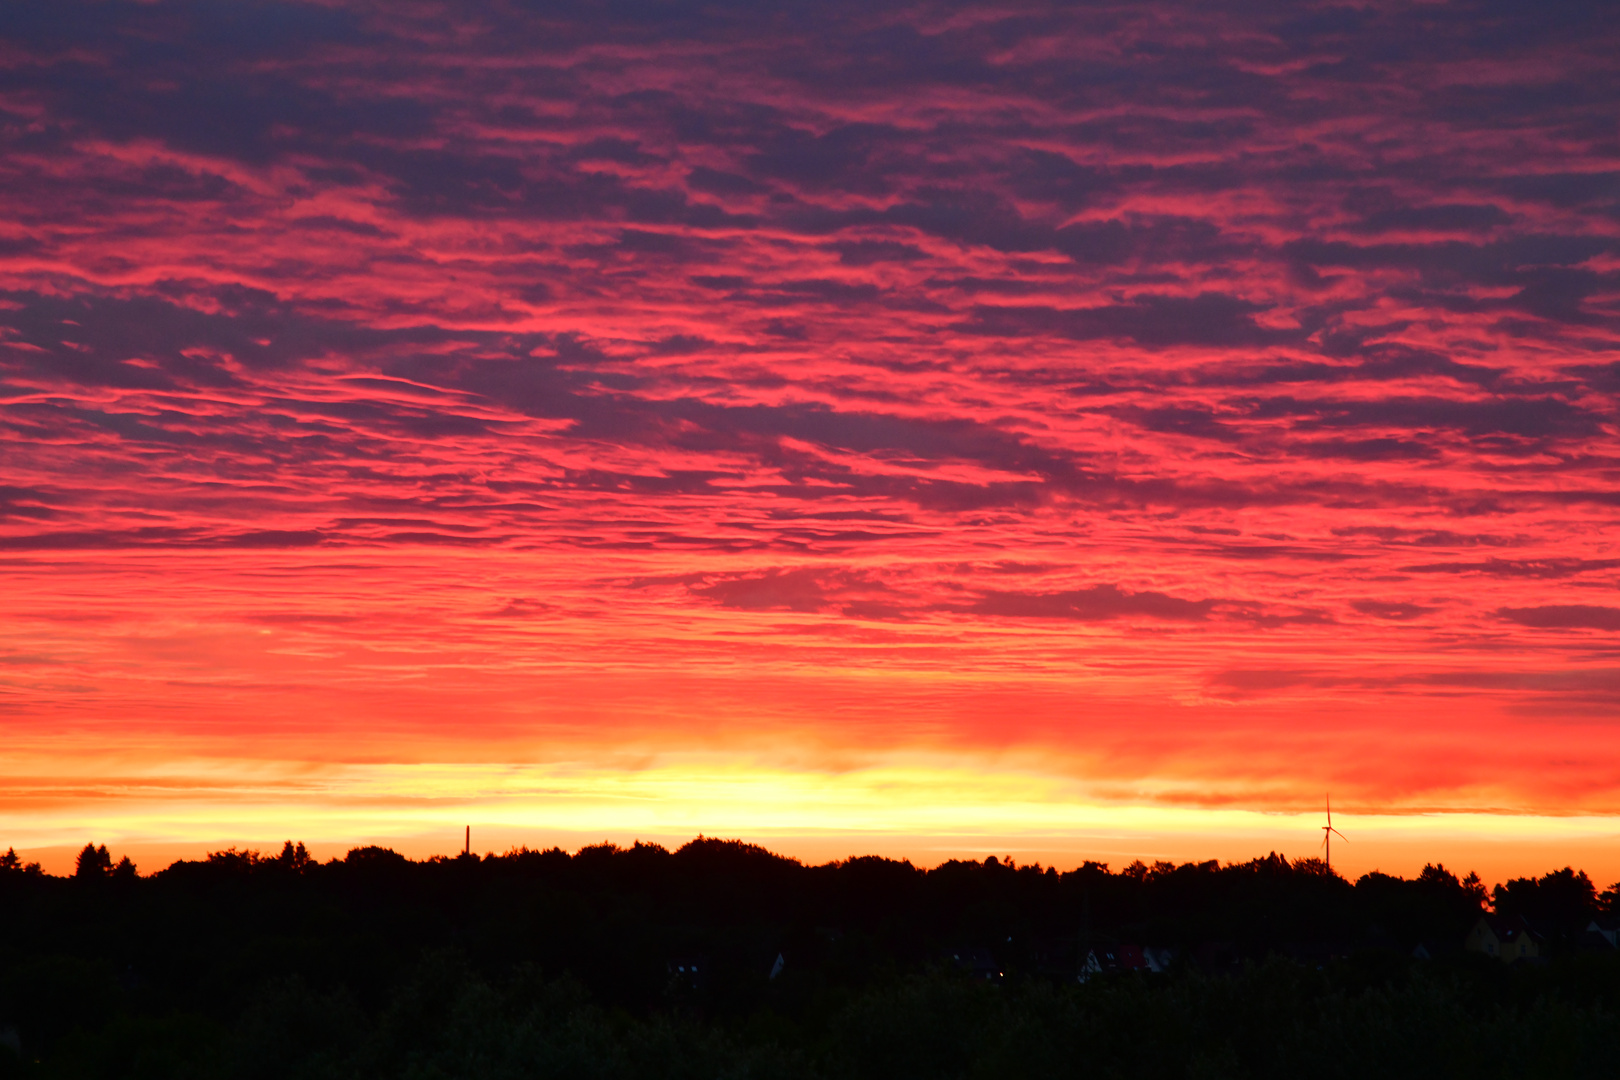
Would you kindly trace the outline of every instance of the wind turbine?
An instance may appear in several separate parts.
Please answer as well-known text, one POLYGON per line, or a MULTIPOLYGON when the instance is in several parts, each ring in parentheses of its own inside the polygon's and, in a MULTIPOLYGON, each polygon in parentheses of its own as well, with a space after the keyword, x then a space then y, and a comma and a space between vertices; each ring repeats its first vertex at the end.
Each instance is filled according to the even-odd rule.
POLYGON ((1324 836, 1323 846, 1325 853, 1325 865, 1331 871, 1331 837, 1338 834, 1343 841, 1348 842, 1347 838, 1332 826, 1330 797, 1325 796, 1325 805, 1327 817, 1327 824, 1323 826, 1324 836))

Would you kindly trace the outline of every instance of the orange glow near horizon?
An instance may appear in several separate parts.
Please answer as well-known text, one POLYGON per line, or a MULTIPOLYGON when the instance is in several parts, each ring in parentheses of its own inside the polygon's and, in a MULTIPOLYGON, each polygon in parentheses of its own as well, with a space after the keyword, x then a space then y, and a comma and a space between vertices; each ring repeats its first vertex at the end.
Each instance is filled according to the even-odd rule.
POLYGON ((1605 885, 1620 877, 1620 230, 1612 31, 1539 20, 1520 28, 1373 5, 1327 25, 1238 8, 826 9, 807 19, 707 10, 654 26, 565 11, 542 23, 497 4, 472 23, 453 7, 266 3, 282 19, 135 4, 71 32, 44 16, 4 39, 0 176, 11 218, 0 229, 0 840, 61 870, 87 839, 137 853, 143 869, 215 848, 304 840, 328 856, 367 840, 438 853, 471 821, 492 848, 728 834, 804 858, 1010 856, 1060 865, 1315 854, 1323 793, 1346 815, 1342 870, 1412 873, 1431 860, 1494 880, 1577 864, 1605 885))
MULTIPOLYGON (((221 848, 221 835, 240 847, 277 851, 282 839, 300 839, 320 858, 335 857, 362 843, 379 843, 419 858, 459 851, 454 821, 472 822, 478 852, 643 840, 674 848, 697 835, 740 836, 783 854, 817 862, 876 852, 929 867, 949 858, 1003 857, 1068 869, 1089 858, 1120 868, 1134 859, 1239 862, 1269 851, 1319 857, 1321 812, 1281 813, 1098 801, 1067 777, 1037 771, 1037 763, 998 761, 988 772, 978 756, 951 763, 912 753, 835 772, 775 766, 751 759, 651 760, 608 768, 492 763, 312 766, 305 762, 165 762, 165 770, 130 770, 108 784, 109 763, 97 762, 84 771, 88 782, 104 787, 96 806, 69 797, 70 816, 61 816, 47 799, 17 816, 21 853, 56 873, 70 872, 82 835, 96 835, 147 872, 221 848)), ((1340 806, 1336 819, 1355 839, 1336 843, 1333 866, 1352 878, 1370 870, 1413 876, 1426 862, 1442 862, 1461 875, 1474 869, 1489 883, 1522 873, 1557 851, 1605 883, 1620 876, 1620 816, 1533 817, 1521 814, 1371 814, 1340 806)), ((28 804, 19 782, 6 778, 15 801, 28 804)))

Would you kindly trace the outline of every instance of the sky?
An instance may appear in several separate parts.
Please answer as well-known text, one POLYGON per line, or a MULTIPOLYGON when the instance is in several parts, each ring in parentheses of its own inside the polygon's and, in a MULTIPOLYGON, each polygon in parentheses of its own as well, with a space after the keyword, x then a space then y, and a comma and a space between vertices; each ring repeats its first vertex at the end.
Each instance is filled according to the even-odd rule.
POLYGON ((1620 865, 1620 16, 1599 3, 810 3, 62 2, 9 9, 0 35, 0 840, 60 871, 87 839, 133 853, 144 871, 215 848, 303 839, 327 855, 368 840, 418 855, 477 848, 734 835, 806 858, 1007 856, 1050 863, 1316 855, 1331 793, 1339 869, 1412 874, 1429 860, 1499 878, 1575 863, 1606 886, 1620 865))

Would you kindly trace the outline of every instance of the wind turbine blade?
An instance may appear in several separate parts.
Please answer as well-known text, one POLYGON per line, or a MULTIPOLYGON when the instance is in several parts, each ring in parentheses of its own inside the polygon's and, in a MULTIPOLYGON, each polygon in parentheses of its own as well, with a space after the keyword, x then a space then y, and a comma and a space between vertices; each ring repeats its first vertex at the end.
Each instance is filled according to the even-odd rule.
POLYGON ((1348 843, 1348 838, 1346 837, 1336 829, 1332 829, 1331 832, 1335 835, 1339 835, 1342 840, 1348 843))

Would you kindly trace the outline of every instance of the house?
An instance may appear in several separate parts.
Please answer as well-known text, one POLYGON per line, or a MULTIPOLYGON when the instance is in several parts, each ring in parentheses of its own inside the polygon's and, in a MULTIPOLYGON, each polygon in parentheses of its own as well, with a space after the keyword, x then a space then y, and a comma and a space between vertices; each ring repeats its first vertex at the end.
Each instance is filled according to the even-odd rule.
POLYGON ((1150 970, 1151 966, 1146 958, 1143 948, 1138 945, 1121 945, 1114 949, 1118 970, 1129 971, 1137 971, 1150 970))
POLYGON ((1545 938, 1533 931, 1522 916, 1481 915, 1465 939, 1464 949, 1500 959, 1506 963, 1535 960, 1547 954, 1545 938))
POLYGON ((1083 982, 1099 974, 1133 971, 1154 971, 1141 945, 1107 945, 1094 947, 1087 952, 1079 976, 1079 981, 1083 982))
POLYGON ((1584 930, 1575 938, 1574 945, 1577 950, 1583 952, 1592 952, 1607 953, 1615 951, 1615 946, 1601 930, 1593 929, 1589 923, 1588 928, 1584 930))
POLYGON ((706 984, 709 965, 707 957, 696 955, 671 958, 666 965, 668 979, 666 990, 672 993, 689 993, 703 989, 706 984))
POLYGON ((1612 916, 1604 916, 1590 921, 1586 929, 1587 934, 1596 934, 1600 936, 1612 947, 1620 947, 1620 919, 1612 916))
POLYGON ((956 968, 973 978, 996 982, 1003 980, 1003 973, 988 949, 978 948, 959 948, 948 951, 947 956, 956 968))
POLYGON ((1435 939, 1423 939, 1415 945, 1410 954, 1415 960, 1426 961, 1453 954, 1458 950, 1455 943, 1445 943, 1435 939))
POLYGON ((1149 946, 1143 948, 1143 956, 1149 971, 1156 973, 1164 973, 1168 971, 1177 954, 1174 948, 1159 946, 1149 946))

